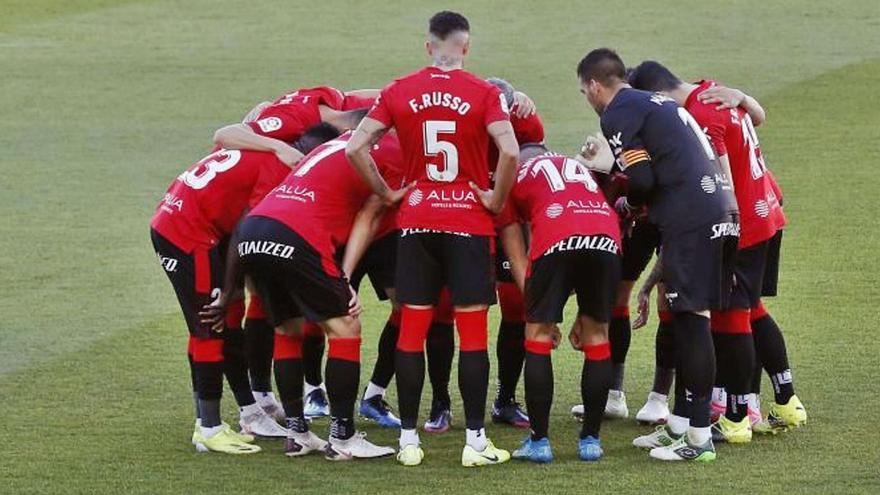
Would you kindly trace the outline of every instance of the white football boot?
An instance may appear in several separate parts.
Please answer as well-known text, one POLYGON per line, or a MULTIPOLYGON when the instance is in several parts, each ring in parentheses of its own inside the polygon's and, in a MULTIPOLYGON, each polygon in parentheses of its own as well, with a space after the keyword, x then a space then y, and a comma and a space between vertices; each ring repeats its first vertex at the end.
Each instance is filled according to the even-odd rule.
POLYGON ((635 418, 637 422, 644 424, 656 425, 661 424, 665 424, 669 413, 669 409, 667 403, 667 396, 652 391, 649 393, 647 401, 637 413, 635 418))

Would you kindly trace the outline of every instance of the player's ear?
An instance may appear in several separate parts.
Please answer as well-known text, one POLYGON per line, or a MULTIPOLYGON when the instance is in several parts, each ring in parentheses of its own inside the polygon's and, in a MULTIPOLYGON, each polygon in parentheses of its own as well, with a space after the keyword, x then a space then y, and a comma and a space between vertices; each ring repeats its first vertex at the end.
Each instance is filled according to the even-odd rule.
POLYGON ((468 55, 470 44, 469 38, 464 44, 462 50, 462 55, 464 56, 468 55))
POLYGON ((433 52, 432 43, 430 40, 426 40, 425 45, 426 51, 429 56, 429 57, 433 57, 433 52))

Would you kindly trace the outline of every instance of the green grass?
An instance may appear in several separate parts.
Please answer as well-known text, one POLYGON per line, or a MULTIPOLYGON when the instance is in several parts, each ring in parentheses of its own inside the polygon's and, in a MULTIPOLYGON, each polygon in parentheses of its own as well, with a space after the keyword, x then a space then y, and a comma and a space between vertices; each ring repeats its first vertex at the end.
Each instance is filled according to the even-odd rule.
MULTIPOLYGON (((263 442, 266 452, 245 459, 193 453, 187 441, 191 426, 184 330, 171 289, 156 264, 147 236, 148 219, 171 178, 208 150, 213 129, 236 120, 256 102, 297 87, 326 83, 343 88, 378 87, 425 62, 422 44, 425 20, 439 6, 429 2, 322 2, 320 6, 279 2, 17 0, 0 2, 0 289, 0 493, 240 493, 246 490, 320 492, 463 492, 604 490, 614 492, 746 490, 750 492, 879 492, 877 434, 869 420, 878 407, 876 313, 880 272, 874 260, 880 249, 880 226, 870 201, 876 194, 876 164, 880 149, 880 9, 876 2, 735 1, 726 6, 689 2, 450 2, 468 15, 473 27, 472 71, 506 77, 537 100, 551 145, 570 152, 597 121, 577 92, 573 66, 588 49, 602 45, 615 46, 630 64, 646 58, 660 59, 688 78, 710 76, 751 91, 767 108, 770 120, 759 130, 765 155, 784 188, 790 224, 784 246, 780 297, 768 303, 787 335, 798 391, 810 413, 810 424, 801 431, 739 447, 719 446, 720 460, 712 466, 661 466, 628 445, 642 429, 630 422, 607 422, 603 430, 606 459, 592 466, 577 462, 568 407, 577 400, 580 356, 564 349, 555 353, 557 400, 550 425, 559 461, 547 467, 513 464, 487 470, 465 471, 456 463, 463 435, 460 428, 443 437, 424 437, 428 460, 420 469, 403 470, 390 460, 332 465, 318 458, 286 460, 277 442, 263 442)), ((627 377, 631 411, 639 407, 651 383, 653 330, 635 333, 627 377)), ((370 364, 385 308, 369 299, 365 316, 365 361, 370 364)), ((521 432, 491 427, 497 445, 513 448, 521 432)), ((367 426, 371 438, 391 445, 395 435, 367 426)))

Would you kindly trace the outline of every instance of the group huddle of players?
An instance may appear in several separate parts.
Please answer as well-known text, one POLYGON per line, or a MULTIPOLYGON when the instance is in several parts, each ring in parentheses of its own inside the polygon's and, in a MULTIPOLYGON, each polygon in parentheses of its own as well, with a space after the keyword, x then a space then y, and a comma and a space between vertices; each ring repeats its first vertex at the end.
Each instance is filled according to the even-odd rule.
POLYGON ((553 459, 548 430, 554 383, 551 351, 560 345, 564 305, 573 292, 579 309, 566 340, 585 357, 580 382, 583 403, 571 410, 582 421, 577 454, 585 462, 601 459, 600 425, 603 417, 628 417, 622 376, 631 333, 629 302, 636 281, 657 251, 659 259, 638 294, 639 312, 631 327, 644 326, 655 286, 659 316, 654 387, 636 419, 657 429, 632 441, 656 459, 710 461, 716 457, 713 441, 749 442, 753 431, 775 433, 805 424, 806 412, 794 392, 784 339, 760 299, 775 294, 783 216, 780 190, 763 161, 754 128, 764 120, 764 111, 752 97, 709 81, 686 84, 657 62, 645 62, 628 70, 613 50, 593 49, 576 67, 582 93, 600 116, 601 134, 588 136, 580 153, 572 158, 549 151, 533 101, 501 79, 482 80, 462 68, 469 49, 469 23, 462 15, 444 10, 431 18, 426 49, 433 63, 378 90, 341 91, 328 87, 302 89, 257 106, 239 123, 217 130, 214 151, 178 176, 160 202, 151 223, 152 244, 181 304, 190 333, 189 354, 196 418, 192 441, 198 450, 242 454, 259 452, 254 436, 284 437, 284 454, 293 457, 318 452, 330 460, 395 456, 400 464, 413 467, 423 461, 418 421, 426 364, 434 398, 423 431, 443 434, 452 424, 449 382, 458 329, 458 379, 467 430, 461 461, 467 467, 502 463, 512 458, 547 463, 553 459), (361 358, 361 306, 356 292, 365 276, 391 307, 368 386, 359 393, 361 358), (511 453, 493 445, 484 428, 489 377, 487 310, 498 299, 502 315, 497 344, 498 387, 491 413, 492 422, 531 429, 521 446, 511 453), (357 399, 359 416, 400 431, 398 449, 374 445, 354 425, 357 399), (240 432, 222 422, 219 405, 225 376, 240 408, 240 432), (775 399, 765 420, 757 400, 763 369, 770 375, 775 399), (327 441, 310 430, 311 418, 330 416, 327 441), (397 379, 398 418, 383 398, 393 376, 397 379), (525 412, 514 396, 521 374, 524 378, 525 412), (666 404, 674 380, 673 411, 666 404), (272 391, 272 371, 280 401, 272 391))

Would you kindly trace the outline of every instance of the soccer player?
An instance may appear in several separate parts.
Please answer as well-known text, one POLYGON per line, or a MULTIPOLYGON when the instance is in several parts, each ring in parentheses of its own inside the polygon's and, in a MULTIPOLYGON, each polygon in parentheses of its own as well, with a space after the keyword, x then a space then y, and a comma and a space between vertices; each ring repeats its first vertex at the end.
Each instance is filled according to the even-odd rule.
MULTIPOLYGON (((775 325, 757 325, 764 332, 752 333, 751 313, 769 318, 761 303, 761 295, 775 295, 775 282, 768 288, 765 280, 776 280, 781 234, 786 221, 776 191, 778 187, 766 169, 751 117, 744 108, 718 109, 715 104, 703 101, 699 96, 717 83, 708 79, 692 84, 683 82, 659 62, 645 61, 637 67, 630 79, 633 86, 667 95, 686 108, 706 131, 714 146, 722 166, 732 179, 741 217, 741 231, 735 268, 736 281, 729 309, 713 312, 713 331, 717 352, 719 380, 726 390, 727 403, 718 408, 723 413, 715 424, 713 433, 716 441, 743 443, 751 440, 752 428, 747 414, 755 362, 755 350, 759 352, 776 391, 775 403, 771 407, 769 422, 780 427, 798 427, 806 421, 806 411, 795 393, 783 337, 775 325)), ((745 102, 751 107, 758 104, 752 99, 745 102)))
MULTIPOLYGON (((612 377, 611 352, 608 337, 608 325, 620 275, 620 231, 617 215, 608 203, 591 172, 578 161, 550 152, 541 144, 523 146, 516 184, 511 193, 511 203, 523 223, 529 222, 531 237, 527 269, 523 266, 522 239, 510 243, 511 236, 503 236, 510 254, 514 272, 525 290, 527 324, 526 328, 525 389, 527 407, 530 414, 531 434, 513 454, 514 458, 544 463, 553 460, 548 434, 554 382, 551 353, 565 304, 573 291, 577 296, 579 325, 572 327, 570 341, 574 348, 584 354, 581 382, 581 394, 586 408, 578 448, 580 459, 595 462, 603 453, 599 439, 599 430, 612 377)), ((520 228, 510 216, 503 223, 511 223, 508 234, 522 236, 520 228)))
POLYGON ((677 364, 676 368, 677 384, 675 409, 667 424, 669 430, 636 439, 633 444, 651 448, 650 457, 672 461, 690 460, 711 461, 716 457, 710 429, 710 401, 715 369, 715 358, 710 328, 709 309, 726 307, 732 281, 732 258, 735 253, 739 229, 735 199, 728 181, 721 173, 712 147, 689 113, 667 97, 633 89, 626 83, 625 66, 615 51, 604 48, 591 51, 576 67, 582 93, 600 116, 602 131, 628 181, 626 200, 620 202, 623 214, 631 215, 640 207, 647 206, 650 220, 661 233, 661 259, 667 299, 674 318, 677 364))
POLYGON ((405 466, 419 465, 424 457, 416 427, 424 375, 424 345, 440 289, 448 285, 455 311, 454 319, 460 336, 459 382, 466 418, 466 444, 461 454, 464 467, 503 463, 510 459, 507 451, 496 448, 486 436, 484 425, 489 366, 487 348, 487 311, 494 298, 494 263, 492 258, 493 214, 502 210, 512 183, 518 148, 503 97, 497 88, 462 69, 469 47, 469 23, 461 14, 445 11, 434 15, 429 22, 430 37, 425 46, 434 64, 396 80, 382 90, 379 100, 355 132, 347 147, 347 155, 379 196, 390 202, 394 194, 382 178, 368 152, 375 141, 392 126, 398 133, 405 156, 406 183, 417 182, 400 206, 399 221, 403 233, 399 243, 396 282, 402 317, 396 364, 401 429, 398 461, 405 466), (470 186, 485 190, 489 184, 488 147, 490 135, 500 151, 495 177, 495 189, 481 198, 470 186))
MULTIPOLYGON (((371 224, 382 212, 382 205, 378 198, 370 198, 370 188, 349 165, 344 152, 350 133, 346 134, 315 149, 283 182, 252 210, 241 226, 238 252, 244 272, 252 278, 273 325, 280 328, 281 339, 276 339, 275 361, 276 377, 290 432, 285 448, 287 456, 298 456, 322 449, 329 460, 381 457, 394 454, 394 449, 377 446, 367 441, 364 434, 355 431, 354 410, 360 375, 360 321, 356 318, 360 308, 343 266, 356 266, 367 243, 362 239, 350 239, 351 244, 362 249, 346 249, 341 264, 334 254, 348 241, 356 219, 371 224), (302 323, 304 318, 319 325, 329 336, 326 378, 331 412, 330 435, 326 443, 309 430, 303 411, 302 323)), ((402 160, 396 137, 388 134, 369 151, 382 173, 399 167, 402 160)), ((392 203, 402 197, 406 190, 391 192, 392 203)))
MULTIPOLYGON (((516 399, 515 393, 523 367, 525 356, 525 318, 523 294, 513 279, 510 269, 510 262, 498 237, 496 241, 496 289, 501 316, 496 347, 496 354, 498 366, 496 395, 493 404, 491 415, 493 423, 506 424, 521 428, 529 428, 529 418, 516 399)), ((500 89, 510 109, 510 120, 518 143, 544 143, 544 129, 543 124, 530 99, 524 94, 518 91, 506 80, 494 77, 486 80, 500 89)), ((497 149, 490 143, 489 165, 493 166, 497 161, 497 149)))
MULTIPOLYGON (((240 218, 291 171, 278 156, 268 153, 219 149, 201 160, 179 176, 169 188, 151 221, 151 238, 160 261, 175 290, 190 332, 189 350, 197 415, 193 441, 199 451, 216 451, 236 454, 258 452, 259 448, 250 444, 253 436, 237 434, 220 420, 220 406, 223 373, 227 374, 241 408, 241 426, 244 431, 265 436, 286 436, 286 431, 266 415, 251 395, 243 366, 235 370, 230 366, 229 339, 200 322, 198 312, 203 305, 210 302, 220 302, 224 309, 219 318, 229 321, 228 334, 235 334, 240 341, 243 306, 240 300, 228 304, 240 290, 238 285, 223 276, 229 237, 240 218), (233 371, 239 371, 241 383, 232 380, 233 371), (219 301, 225 287, 224 300, 219 301)), ((305 152, 339 133, 333 128, 322 124, 305 134, 292 146, 305 152)))

